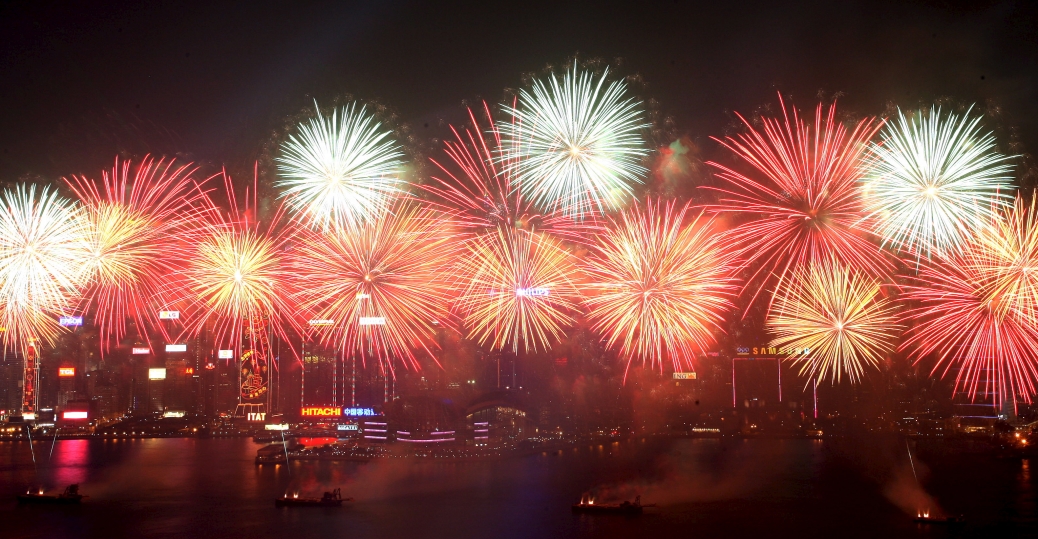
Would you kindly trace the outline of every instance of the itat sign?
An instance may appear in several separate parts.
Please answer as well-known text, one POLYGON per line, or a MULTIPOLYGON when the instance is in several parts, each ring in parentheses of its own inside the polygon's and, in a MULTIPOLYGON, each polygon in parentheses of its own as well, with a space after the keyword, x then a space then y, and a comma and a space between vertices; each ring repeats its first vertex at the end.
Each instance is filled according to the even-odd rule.
POLYGON ((266 412, 250 412, 246 414, 247 421, 254 421, 258 422, 261 421, 265 421, 266 412))

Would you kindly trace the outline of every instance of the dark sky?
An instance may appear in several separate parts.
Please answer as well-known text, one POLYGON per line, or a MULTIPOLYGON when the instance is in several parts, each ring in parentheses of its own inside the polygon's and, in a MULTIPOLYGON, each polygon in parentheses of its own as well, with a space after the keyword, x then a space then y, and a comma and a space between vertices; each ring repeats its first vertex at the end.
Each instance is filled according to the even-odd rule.
POLYGON ((823 2, 794 5, 783 2, 634 2, 612 5, 601 2, 474 2, 468 5, 387 1, 358 2, 149 2, 58 4, 10 1, 0 5, 0 183, 38 176, 50 180, 73 172, 95 174, 119 152, 173 154, 211 163, 242 163, 253 159, 270 133, 314 98, 324 101, 345 93, 386 104, 420 137, 433 138, 439 119, 457 117, 463 98, 501 98, 504 88, 520 86, 523 73, 535 72, 573 57, 623 58, 620 73, 641 75, 647 85, 638 91, 675 119, 679 130, 701 141, 724 132, 733 110, 750 112, 774 101, 776 90, 793 97, 798 107, 813 108, 819 92, 842 92, 841 106, 853 114, 880 114, 889 103, 912 107, 939 99, 1001 111, 996 123, 1005 135, 1016 132, 1020 151, 1038 152, 1038 21, 1033 2, 823 2))

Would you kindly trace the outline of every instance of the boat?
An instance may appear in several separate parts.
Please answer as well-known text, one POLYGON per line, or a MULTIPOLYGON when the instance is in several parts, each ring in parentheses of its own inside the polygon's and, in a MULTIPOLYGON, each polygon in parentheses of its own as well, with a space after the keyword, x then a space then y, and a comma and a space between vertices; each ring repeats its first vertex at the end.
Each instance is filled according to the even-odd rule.
POLYGON ((591 496, 585 495, 578 504, 572 506, 573 513, 590 514, 610 514, 633 515, 640 515, 645 507, 654 507, 656 504, 642 505, 640 501, 640 496, 636 496, 634 502, 624 501, 620 503, 610 504, 596 503, 591 496))
POLYGON ((920 511, 914 520, 916 523, 927 524, 945 524, 949 525, 964 524, 966 519, 963 515, 953 516, 943 516, 931 515, 929 511, 920 511))
POLYGON ((75 504, 80 503, 85 496, 79 493, 79 484, 71 484, 61 494, 55 495, 45 495, 43 489, 40 489, 36 492, 28 491, 24 494, 20 494, 17 496, 19 503, 52 504, 75 504))
POLYGON ((353 498, 341 498, 341 489, 337 488, 330 492, 325 492, 321 498, 301 498, 296 494, 290 496, 286 493, 283 497, 277 498, 274 501, 276 507, 340 507, 344 501, 348 501, 352 502, 353 498))
POLYGON ((298 443, 291 439, 270 444, 258 450, 255 460, 255 465, 270 464, 286 464, 288 461, 288 453, 292 451, 297 451, 303 448, 303 445, 298 443))

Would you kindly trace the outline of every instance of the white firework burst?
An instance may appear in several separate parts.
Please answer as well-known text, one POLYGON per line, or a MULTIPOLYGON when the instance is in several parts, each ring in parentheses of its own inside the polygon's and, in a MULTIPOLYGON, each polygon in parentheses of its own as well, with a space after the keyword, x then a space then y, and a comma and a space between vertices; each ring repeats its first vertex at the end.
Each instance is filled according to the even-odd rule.
POLYGON ((648 126, 640 101, 626 95, 626 85, 619 81, 607 82, 608 70, 596 79, 590 72, 582 71, 575 65, 559 79, 554 75, 547 81, 535 81, 530 91, 522 90, 514 107, 504 106, 513 119, 499 123, 506 155, 501 158, 516 179, 520 190, 538 205, 550 211, 559 211, 568 217, 580 217, 588 213, 619 208, 632 197, 635 184, 642 182, 647 169, 640 164, 649 151, 641 133, 648 126))
POLYGON ((282 145, 282 154, 277 160, 280 179, 275 185, 286 188, 282 194, 293 209, 301 213, 312 226, 326 229, 331 226, 354 225, 382 214, 395 194, 401 191, 403 164, 401 147, 372 115, 368 114, 365 107, 353 103, 324 117, 318 109, 317 116, 298 126, 298 132, 282 145))
POLYGON ((55 316, 69 314, 88 275, 86 260, 89 256, 89 229, 78 208, 46 186, 37 193, 36 186, 19 185, 13 190, 6 190, 0 198, 0 271, 0 324, 4 329, 2 336, 5 345, 24 344, 35 338, 51 343, 60 329, 55 316))
POLYGON ((942 117, 939 109, 931 108, 928 115, 921 111, 909 119, 899 110, 897 121, 889 123, 882 133, 881 143, 872 143, 863 171, 862 193, 869 220, 874 218, 876 233, 882 237, 885 244, 920 257, 958 249, 964 239, 989 222, 999 208, 1006 208, 1013 202, 1009 158, 995 151, 995 139, 990 133, 982 133, 979 125, 980 117, 969 119, 969 111, 961 117, 951 114, 942 117))

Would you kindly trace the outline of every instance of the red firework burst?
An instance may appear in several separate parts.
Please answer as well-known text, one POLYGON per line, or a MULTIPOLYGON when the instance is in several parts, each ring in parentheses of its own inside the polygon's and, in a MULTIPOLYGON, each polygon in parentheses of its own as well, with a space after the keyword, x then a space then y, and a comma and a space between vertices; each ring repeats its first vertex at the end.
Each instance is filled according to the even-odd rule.
POLYGON ((1015 403, 1018 398, 1030 403, 1038 385, 1038 327, 1035 323, 1030 268, 1034 266, 1034 239, 1038 233, 1033 227, 1035 211, 1018 202, 1014 210, 1007 213, 1005 218, 970 240, 960 252, 922 262, 918 274, 906 289, 906 298, 919 304, 905 314, 913 325, 901 349, 910 349, 918 361, 928 357, 936 358, 932 373, 940 371, 943 376, 956 367, 955 391, 967 393, 972 400, 979 395, 991 395, 996 408, 1008 400, 1015 403))
POLYGON ((163 284, 169 275, 179 270, 181 258, 168 248, 171 239, 183 237, 188 232, 190 223, 207 217, 214 210, 193 176, 196 169, 193 165, 145 157, 139 164, 116 160, 112 170, 103 172, 100 182, 76 175, 64 179, 82 203, 89 231, 90 257, 87 261, 89 280, 81 310, 93 310, 100 331, 102 352, 127 335, 127 319, 135 322, 137 334, 146 338, 148 329, 157 327, 157 311, 168 303, 163 284))
POLYGON ((825 113, 821 104, 817 107, 813 125, 805 123, 791 106, 788 110, 780 96, 783 118, 761 118, 762 129, 754 128, 751 122, 740 116, 747 129, 747 133, 717 141, 750 166, 746 175, 716 162, 708 163, 730 187, 715 189, 722 194, 714 211, 748 215, 749 219, 731 230, 731 239, 740 249, 744 265, 754 269, 748 284, 761 278, 751 301, 767 286, 769 279, 782 281, 793 268, 811 261, 818 262, 834 258, 847 266, 865 271, 872 275, 888 275, 893 266, 867 234, 862 224, 864 214, 856 186, 861 161, 868 141, 883 124, 872 118, 863 119, 850 131, 835 119, 835 103, 825 113))

